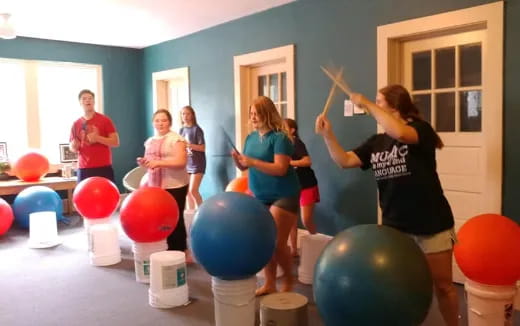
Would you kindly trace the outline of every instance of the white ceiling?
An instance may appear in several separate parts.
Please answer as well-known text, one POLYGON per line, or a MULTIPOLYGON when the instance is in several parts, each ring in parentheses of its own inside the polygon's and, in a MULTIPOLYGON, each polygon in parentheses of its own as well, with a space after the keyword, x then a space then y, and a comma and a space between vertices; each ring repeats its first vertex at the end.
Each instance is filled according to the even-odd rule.
POLYGON ((297 0, 0 0, 0 13, 10 13, 12 22, 18 36, 86 43, 137 48, 141 48, 184 36, 207 28, 291 2, 297 0))

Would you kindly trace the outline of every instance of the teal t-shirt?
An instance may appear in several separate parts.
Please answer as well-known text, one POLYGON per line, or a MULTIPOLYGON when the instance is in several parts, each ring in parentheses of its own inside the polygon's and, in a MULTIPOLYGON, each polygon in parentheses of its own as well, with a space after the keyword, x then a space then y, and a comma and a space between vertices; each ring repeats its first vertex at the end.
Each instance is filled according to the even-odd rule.
MULTIPOLYGON (((266 204, 270 204, 281 198, 299 196, 300 186, 297 176, 293 168, 289 167, 285 175, 281 176, 274 176, 266 174, 253 167, 249 168, 249 187, 257 199, 266 204)), ((294 147, 292 143, 289 139, 283 132, 271 131, 262 136, 256 131, 249 134, 246 139, 243 152, 247 156, 268 162, 274 162, 274 158, 275 154, 282 154, 291 157, 294 151, 294 147)))

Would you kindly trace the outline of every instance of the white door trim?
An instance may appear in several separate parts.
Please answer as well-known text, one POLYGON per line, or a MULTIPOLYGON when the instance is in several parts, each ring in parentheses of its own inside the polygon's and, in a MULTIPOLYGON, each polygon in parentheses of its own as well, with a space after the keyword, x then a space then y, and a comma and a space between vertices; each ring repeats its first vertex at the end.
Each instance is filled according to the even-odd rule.
POLYGON ((295 96, 294 73, 294 56, 295 48, 294 43, 286 46, 240 55, 234 57, 234 81, 235 103, 235 143, 237 148, 242 148, 247 131, 243 126, 247 125, 248 115, 242 112, 249 112, 245 109, 249 106, 251 100, 250 87, 250 68, 255 66, 272 63, 282 62, 286 64, 288 68, 287 72, 287 102, 288 100, 287 113, 288 117, 295 118, 295 96))
POLYGON ((153 101, 153 112, 161 108, 168 108, 168 82, 172 80, 180 80, 185 81, 189 84, 189 67, 183 67, 174 69, 152 73, 153 101))
MULTIPOLYGON (((488 108, 496 118, 492 121, 503 121, 503 19, 504 5, 502 0, 493 3, 405 21, 377 27, 377 85, 378 89, 401 80, 400 71, 400 43, 406 40, 448 33, 452 31, 483 29, 487 31, 487 49, 483 54, 483 62, 489 61, 493 62, 493 69, 483 69, 482 83, 486 88, 487 95, 483 97, 483 107, 488 108)), ((497 178, 488 178, 484 187, 486 191, 486 202, 482 205, 491 213, 501 213, 502 193, 502 153, 503 149, 502 132, 502 123, 487 129, 483 120, 483 130, 485 130, 484 145, 488 153, 492 153, 485 162, 487 171, 491 171, 497 178)), ((378 125, 378 131, 382 130, 378 125)))

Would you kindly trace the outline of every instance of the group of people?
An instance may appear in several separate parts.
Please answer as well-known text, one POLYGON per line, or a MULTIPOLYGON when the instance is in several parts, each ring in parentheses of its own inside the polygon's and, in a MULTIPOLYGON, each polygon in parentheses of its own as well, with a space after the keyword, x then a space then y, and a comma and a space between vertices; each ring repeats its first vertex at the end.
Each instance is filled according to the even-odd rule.
MULTIPOLYGON (((351 101, 368 112, 386 132, 372 136, 354 150, 345 151, 339 143, 325 114, 320 114, 315 121, 315 132, 322 136, 332 159, 342 168, 372 169, 377 182, 383 224, 397 229, 410 236, 422 249, 429 264, 441 313, 447 325, 458 325, 458 303, 456 290, 452 282, 452 248, 456 239, 453 214, 442 189, 436 169, 436 149, 443 148, 443 142, 430 124, 421 117, 407 90, 400 85, 390 85, 379 90, 374 103, 359 93, 351 94, 351 101)), ((277 240, 274 255, 265 268, 265 284, 256 290, 257 296, 277 291, 276 276, 277 265, 281 267, 284 273, 280 291, 289 291, 293 288, 292 259, 296 253, 296 235, 297 215, 301 213, 303 225, 312 233, 316 232, 313 216, 314 205, 320 200, 317 180, 311 167, 312 162, 304 144, 298 135, 298 127, 294 120, 282 118, 273 102, 268 97, 260 96, 253 101, 249 108, 249 121, 253 130, 246 138, 242 154, 232 150, 232 156, 237 167, 242 170, 248 170, 249 187, 254 196, 269 208, 277 227, 277 240), (291 250, 286 243, 291 236, 291 250)), ((182 213, 188 187, 198 188, 205 167, 200 160, 205 150, 202 130, 197 125, 192 107, 184 107, 182 113, 183 127, 178 134, 171 131, 171 116, 167 110, 159 110, 152 116, 157 135, 145 141, 145 156, 138 159, 138 163, 148 168, 152 184, 168 189, 178 201, 182 213), (188 153, 192 153, 192 159, 197 167, 187 171, 191 178, 181 172, 187 161, 188 153), (161 178, 154 176, 158 167, 167 167, 173 170, 161 178)), ((75 122, 71 136, 73 150, 81 150, 81 144, 115 146, 119 143, 115 128, 100 115, 93 112, 88 115, 86 110, 85 117, 75 122), (92 121, 93 127, 86 126, 84 121, 92 121)), ((81 171, 91 163, 80 155, 80 175, 90 175, 90 171, 81 171)), ((183 244, 171 249, 185 250, 185 229, 180 222, 183 244)), ((91 98, 83 98, 80 92, 80 101, 84 108, 93 100, 93 94, 87 93, 91 98)), ((195 206, 200 202, 200 195, 187 196, 195 206)), ((105 167, 100 167, 106 174, 105 167)))
MULTIPOLYGON (((138 165, 147 168, 147 185, 164 188, 175 198, 179 207, 179 219, 178 226, 167 239, 168 250, 178 250, 187 252, 187 261, 191 261, 191 256, 187 248, 184 214, 185 206, 190 210, 195 210, 202 202, 202 198, 199 192, 199 187, 206 168, 204 133, 197 123, 194 109, 190 106, 185 106, 181 111, 181 117, 182 127, 178 133, 171 131, 172 117, 169 111, 164 109, 157 110, 153 115, 152 121, 156 134, 144 142, 144 156, 136 159, 138 165)), ((95 94, 89 90, 82 90, 79 94, 78 99, 84 111, 84 115, 74 122, 71 130, 70 139, 71 150, 78 153, 78 182, 93 176, 101 176, 115 182, 112 165, 111 148, 119 146, 119 136, 113 123, 109 117, 95 111, 95 94)))

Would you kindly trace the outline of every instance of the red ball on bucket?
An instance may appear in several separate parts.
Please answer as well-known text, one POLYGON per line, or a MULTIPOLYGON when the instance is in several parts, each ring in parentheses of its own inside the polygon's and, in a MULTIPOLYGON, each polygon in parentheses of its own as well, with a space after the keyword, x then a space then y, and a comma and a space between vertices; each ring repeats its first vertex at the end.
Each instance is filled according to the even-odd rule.
POLYGON ((485 284, 492 285, 511 285, 516 283, 520 276, 520 228, 517 223, 506 217, 496 214, 483 214, 472 218, 465 223, 460 229, 457 234, 458 241, 454 247, 454 255, 459 266, 465 276, 474 281, 485 284))
POLYGON ((118 188, 108 179, 101 177, 91 177, 81 181, 76 187, 73 193, 73 203, 77 210, 83 217, 91 219, 104 218, 109 217, 116 209, 119 202, 120 196, 118 188))
POLYGON ((6 233, 10 228, 13 222, 14 218, 14 216, 13 211, 11 207, 6 201, 1 198, 0 199, 0 235, 2 235, 6 233))
POLYGON ((13 165, 13 169, 16 176, 20 179, 24 181, 31 182, 37 181, 49 171, 50 165, 48 159, 43 155, 39 153, 35 152, 28 152, 17 159, 13 165))
POLYGON ((154 242, 162 240, 168 237, 174 230, 177 225, 179 216, 179 208, 174 198, 166 190, 155 187, 145 187, 132 192, 122 203, 120 211, 120 218, 123 229, 129 238, 137 242, 154 242))

